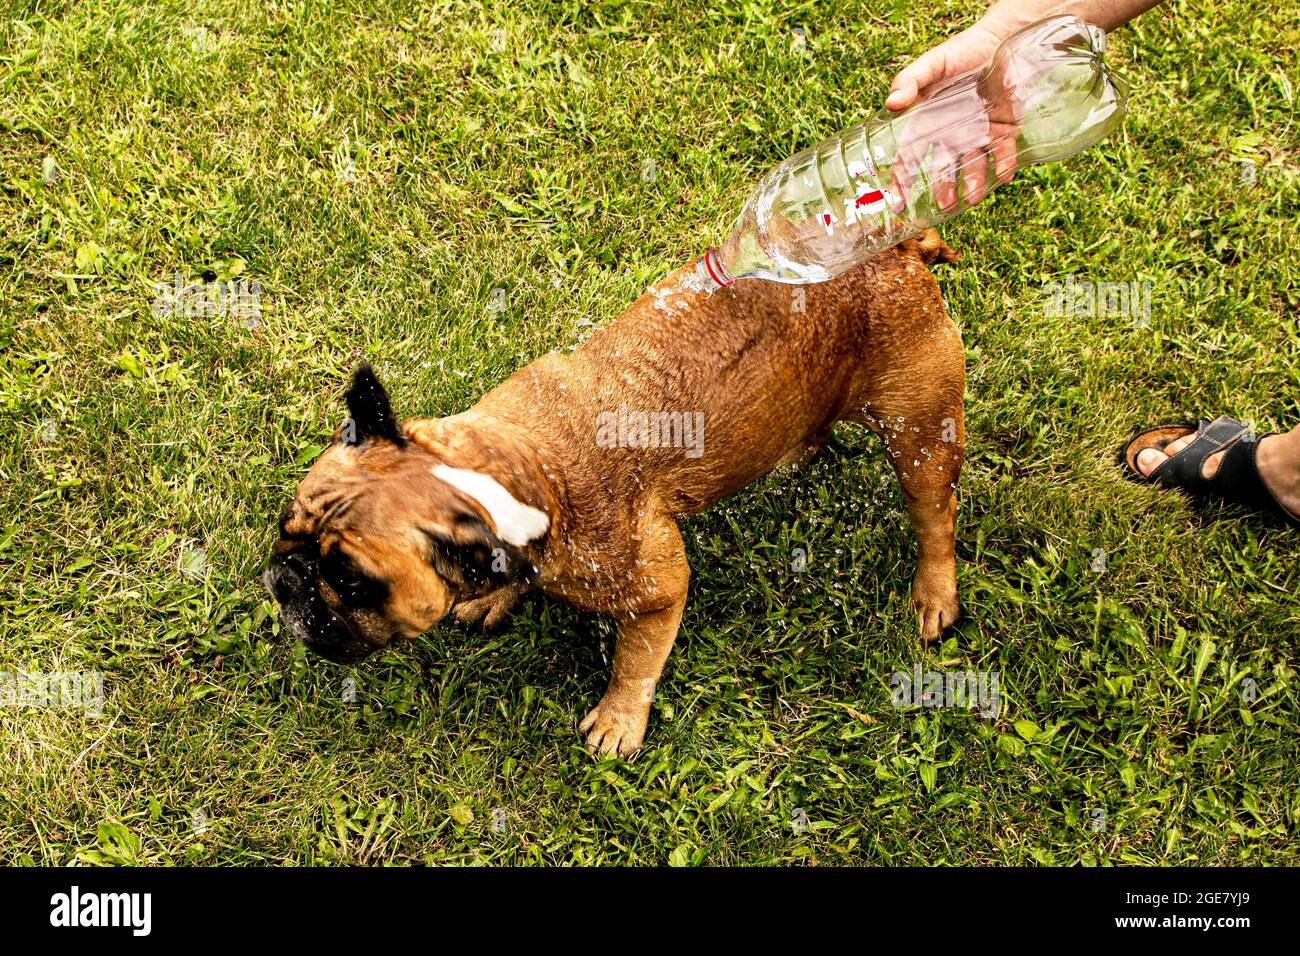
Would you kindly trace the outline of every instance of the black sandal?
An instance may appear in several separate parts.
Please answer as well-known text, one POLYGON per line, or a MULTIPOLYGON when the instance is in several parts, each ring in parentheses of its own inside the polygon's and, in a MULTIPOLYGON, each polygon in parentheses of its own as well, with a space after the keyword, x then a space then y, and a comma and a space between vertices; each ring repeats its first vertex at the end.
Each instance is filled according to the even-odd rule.
POLYGON ((1257 470, 1256 455, 1259 441, 1274 433, 1256 436, 1250 426, 1225 416, 1212 421, 1157 426, 1135 432, 1121 449, 1119 460, 1130 478, 1142 482, 1177 488, 1195 499, 1216 498, 1274 515, 1294 526, 1300 526, 1300 517, 1284 508, 1267 487, 1257 470), (1148 478, 1137 469, 1137 456, 1148 447, 1162 452, 1170 443, 1193 432, 1198 436, 1190 444, 1155 468, 1148 478), (1207 457, 1221 451, 1225 452, 1218 469, 1212 478, 1203 477, 1202 468, 1207 457))

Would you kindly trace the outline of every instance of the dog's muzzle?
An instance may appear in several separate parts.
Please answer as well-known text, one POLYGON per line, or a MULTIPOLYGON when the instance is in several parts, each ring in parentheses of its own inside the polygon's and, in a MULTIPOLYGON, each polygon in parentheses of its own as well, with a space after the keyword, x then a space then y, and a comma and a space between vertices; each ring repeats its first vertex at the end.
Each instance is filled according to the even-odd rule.
POLYGON ((310 651, 337 663, 355 663, 375 652, 379 647, 355 636, 344 622, 326 605, 319 592, 317 561, 299 550, 274 555, 262 576, 263 583, 270 595, 280 604, 282 623, 310 651))

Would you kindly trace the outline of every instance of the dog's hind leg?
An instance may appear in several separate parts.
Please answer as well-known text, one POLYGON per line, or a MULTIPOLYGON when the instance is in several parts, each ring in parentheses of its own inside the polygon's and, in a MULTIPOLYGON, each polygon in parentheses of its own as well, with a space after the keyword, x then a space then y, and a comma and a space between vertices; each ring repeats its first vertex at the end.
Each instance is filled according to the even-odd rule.
POLYGON ((918 545, 917 565, 912 588, 912 600, 922 641, 936 640, 959 616, 955 551, 956 488, 964 452, 963 398, 965 383, 964 353, 959 332, 943 311, 937 290, 925 322, 916 324, 911 341, 897 340, 885 355, 877 356, 859 394, 855 398, 855 411, 845 418, 865 423, 881 438, 900 481, 918 545))

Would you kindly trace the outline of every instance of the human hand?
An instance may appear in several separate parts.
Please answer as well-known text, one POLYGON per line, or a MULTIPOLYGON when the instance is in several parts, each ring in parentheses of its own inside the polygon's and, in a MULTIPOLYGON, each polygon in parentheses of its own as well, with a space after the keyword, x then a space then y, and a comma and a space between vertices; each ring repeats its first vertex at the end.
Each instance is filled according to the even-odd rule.
POLYGON ((924 89, 954 78, 978 68, 988 62, 1004 38, 981 22, 951 37, 922 55, 898 73, 893 80, 885 106, 892 111, 900 111, 912 105, 924 89))
POLYGON ((915 106, 902 130, 892 172, 896 213, 907 204, 910 188, 917 178, 924 175, 936 203, 947 213, 956 210, 959 184, 963 203, 967 206, 980 202, 987 193, 990 165, 1000 182, 1008 183, 1015 173, 1019 114, 1015 83, 1005 83, 1000 67, 978 82, 974 71, 989 62, 1004 39, 994 29, 980 23, 945 41, 902 70, 893 81, 886 107, 896 111, 915 106))

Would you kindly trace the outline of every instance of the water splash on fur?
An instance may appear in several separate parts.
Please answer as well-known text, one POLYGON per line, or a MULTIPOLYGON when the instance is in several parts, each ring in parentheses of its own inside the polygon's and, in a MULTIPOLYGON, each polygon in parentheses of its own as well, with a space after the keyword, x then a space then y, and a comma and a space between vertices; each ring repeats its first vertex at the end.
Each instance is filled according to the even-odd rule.
POLYGON ((667 279, 658 287, 653 286, 647 287, 646 292, 655 298, 654 309, 665 312, 670 316, 675 316, 680 311, 688 310, 693 302, 686 296, 694 296, 702 293, 711 296, 717 287, 700 276, 693 264, 679 271, 675 279, 667 279))

